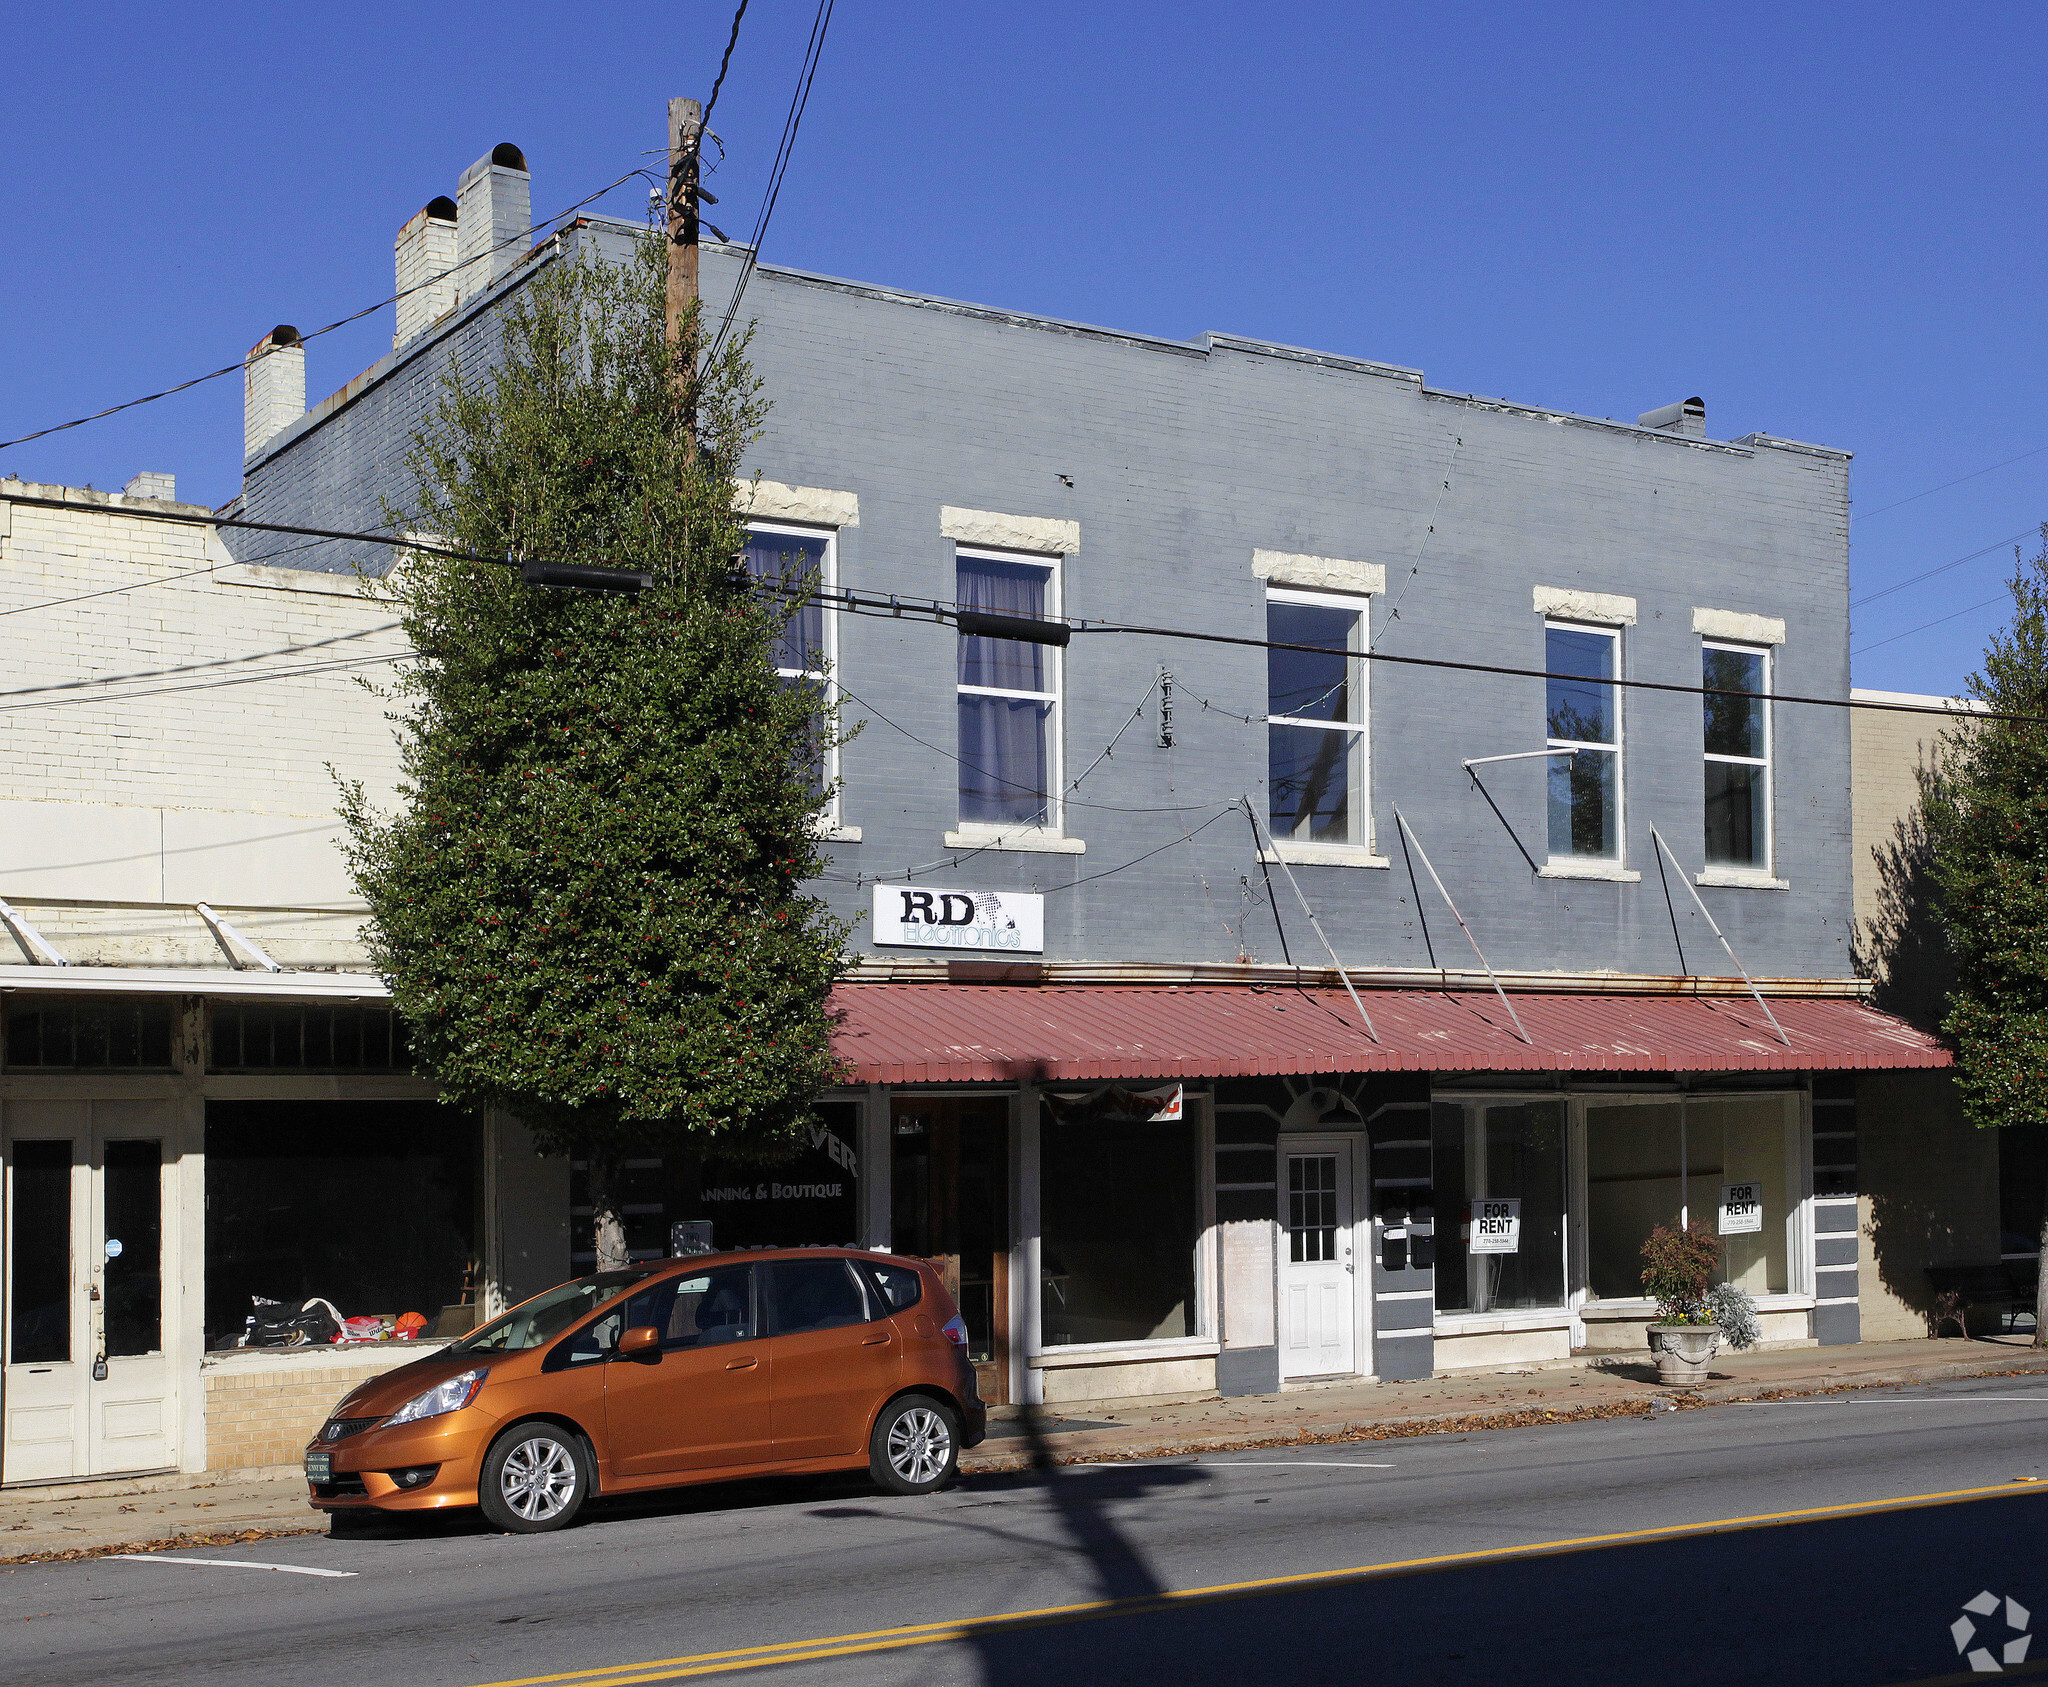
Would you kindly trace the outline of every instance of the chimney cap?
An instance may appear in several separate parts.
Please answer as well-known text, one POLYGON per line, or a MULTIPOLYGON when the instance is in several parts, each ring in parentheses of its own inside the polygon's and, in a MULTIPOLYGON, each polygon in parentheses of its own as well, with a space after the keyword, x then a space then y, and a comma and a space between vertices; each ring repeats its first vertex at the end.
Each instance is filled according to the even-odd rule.
POLYGON ((1704 423, 1705 406, 1702 398, 1696 396, 1641 414, 1637 420, 1637 425, 1644 428, 1672 431, 1696 431, 1704 423))
POLYGON ((442 195, 434 198, 423 209, 422 214, 432 219, 452 222, 457 219, 458 209, 456 202, 448 196, 442 195))
POLYGON ((291 347, 301 343, 301 333, 292 325, 279 324, 253 346, 245 361, 252 360, 275 350, 291 347))
POLYGON ((529 168, 520 148, 509 142, 499 143, 492 151, 489 160, 492 166, 524 171, 529 168))

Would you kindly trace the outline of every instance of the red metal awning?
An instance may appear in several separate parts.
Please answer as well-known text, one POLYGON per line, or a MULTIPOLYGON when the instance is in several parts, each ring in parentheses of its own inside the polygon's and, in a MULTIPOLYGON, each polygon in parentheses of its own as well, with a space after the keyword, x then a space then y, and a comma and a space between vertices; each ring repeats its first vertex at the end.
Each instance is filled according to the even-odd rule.
POLYGON ((855 983, 837 987, 835 1049, 854 1068, 854 1081, 885 1084, 1186 1078, 1380 1071, 1710 1072, 1947 1068, 1952 1058, 1934 1038, 1858 1002, 1837 998, 1772 997, 1771 1008, 1791 1041, 1787 1048, 1749 997, 1512 993, 1516 1010, 1532 1041, 1521 1040, 1496 996, 1479 992, 1361 991, 1379 1037, 1372 1041, 1343 990, 1282 987, 1038 986, 855 983))

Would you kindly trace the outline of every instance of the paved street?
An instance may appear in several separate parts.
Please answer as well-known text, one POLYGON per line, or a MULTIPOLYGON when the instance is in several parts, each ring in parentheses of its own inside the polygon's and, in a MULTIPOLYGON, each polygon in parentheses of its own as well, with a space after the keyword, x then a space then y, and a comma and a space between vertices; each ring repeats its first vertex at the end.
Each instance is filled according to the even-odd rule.
MULTIPOLYGON (((2048 1496, 2014 1484, 2048 1477, 2048 1378, 1992 1379, 1469 1436, 1295 1448, 975 1479, 930 1500, 882 1499, 851 1480, 701 1489, 657 1505, 610 1508, 559 1537, 498 1537, 465 1520, 356 1538, 300 1537, 127 1560, 19 1567, 0 1574, 0 1679, 126 1687, 173 1683, 482 1685, 571 1673, 585 1687, 735 1673, 791 1683, 1133 1683, 1433 1681, 1604 1682, 1642 1674, 1663 1681, 1909 1682, 1968 1672, 1949 1633, 1965 1602, 1988 1590, 2048 1616, 2048 1496), (1551 1551, 1559 1543, 1979 1488, 1992 1497, 1551 1551), (1105 1601, 1138 1602, 1106 1616, 1056 1609, 1105 1601), (1333 1577, 1328 1572, 1395 1565, 1377 1576, 1333 1577), (1222 1589, 1150 1607, 1160 1594, 1222 1589)), ((1997 1651, 2014 1638, 2003 1607, 1971 1618, 1997 1651)))

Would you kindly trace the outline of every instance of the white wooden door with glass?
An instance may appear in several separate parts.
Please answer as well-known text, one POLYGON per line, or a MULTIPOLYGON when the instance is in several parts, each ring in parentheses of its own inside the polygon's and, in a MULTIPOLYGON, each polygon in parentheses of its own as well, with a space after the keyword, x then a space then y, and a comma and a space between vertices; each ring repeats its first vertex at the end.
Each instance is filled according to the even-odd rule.
POLYGON ((1354 1143, 1345 1138, 1285 1142, 1281 1152, 1280 1214, 1284 1243, 1280 1276, 1281 1374, 1283 1379, 1352 1374, 1356 1369, 1358 1263, 1355 1256, 1354 1143))
POLYGON ((170 1104, 160 1102, 24 1101, 7 1104, 4 1437, 0 1437, 0 1479, 10 1484, 165 1468, 177 1463, 177 1382, 166 1357, 163 1275, 170 1104))

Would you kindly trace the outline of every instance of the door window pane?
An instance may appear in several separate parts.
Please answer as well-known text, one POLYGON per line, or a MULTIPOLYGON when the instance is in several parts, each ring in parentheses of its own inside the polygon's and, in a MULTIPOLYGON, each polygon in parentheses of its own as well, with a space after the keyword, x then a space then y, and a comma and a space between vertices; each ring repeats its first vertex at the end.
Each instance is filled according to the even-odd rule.
POLYGON ((1184 1125, 1121 1122, 1084 1116, 1060 1119, 1047 1107, 1041 1137, 1041 1298, 1043 1339, 1046 1346, 1170 1338, 1196 1334, 1195 1257, 1200 1225, 1195 1134, 1184 1125))
POLYGON ((1441 1311, 1481 1312, 1562 1307, 1565 1300, 1564 1229, 1567 1162, 1564 1107, 1559 1101, 1501 1104, 1438 1103, 1433 1110, 1434 1164, 1439 1189, 1448 1192, 1448 1213, 1439 1217, 1435 1305, 1441 1311), (1470 1204, 1485 1196, 1519 1200, 1518 1250, 1510 1254, 1472 1253, 1468 1233, 1470 1204))
POLYGON ((773 1330, 776 1335, 792 1335, 843 1327, 871 1321, 865 1296, 850 1267, 843 1260, 827 1260, 771 1262, 768 1267, 774 1318, 773 1330))
POLYGON ((17 1141, 13 1147, 8 1361, 15 1364, 56 1363, 71 1359, 72 1143, 68 1140, 17 1141))
POLYGON ((106 1352, 109 1357, 137 1356, 161 1350, 161 1145, 155 1140, 108 1141, 104 1151, 104 1237, 120 1244, 120 1252, 106 1259, 103 1282, 106 1352))
POLYGON ((1290 1260, 1296 1263, 1330 1262, 1336 1259, 1338 1219, 1337 1156, 1333 1154, 1289 1155, 1288 1227, 1290 1260))

